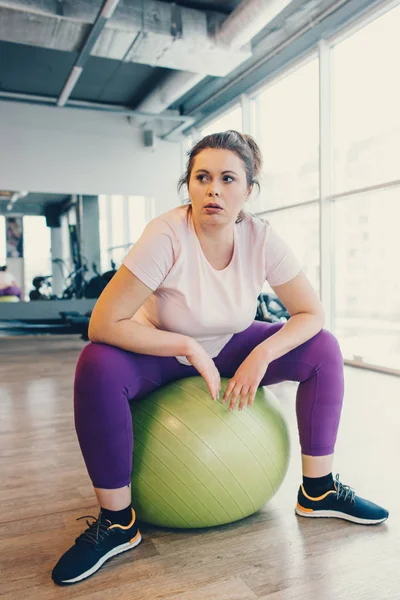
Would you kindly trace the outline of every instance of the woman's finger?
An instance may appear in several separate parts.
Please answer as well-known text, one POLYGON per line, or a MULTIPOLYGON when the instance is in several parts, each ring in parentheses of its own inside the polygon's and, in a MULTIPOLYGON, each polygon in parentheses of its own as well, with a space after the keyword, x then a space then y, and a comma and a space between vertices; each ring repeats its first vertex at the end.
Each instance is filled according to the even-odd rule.
POLYGON ((248 386, 243 386, 240 395, 240 400, 238 408, 239 412, 240 411, 245 407, 247 398, 248 396, 249 390, 248 386))
POLYGON ((239 396, 241 391, 241 386, 240 384, 236 384, 231 395, 231 399, 230 403, 229 410, 234 410, 235 407, 239 396))
POLYGON ((222 401, 224 403, 227 401, 230 395, 236 384, 234 380, 232 378, 229 382, 224 394, 222 401))
POLYGON ((249 392, 249 393, 248 407, 251 407, 253 405, 257 391, 258 387, 256 386, 251 386, 249 392))

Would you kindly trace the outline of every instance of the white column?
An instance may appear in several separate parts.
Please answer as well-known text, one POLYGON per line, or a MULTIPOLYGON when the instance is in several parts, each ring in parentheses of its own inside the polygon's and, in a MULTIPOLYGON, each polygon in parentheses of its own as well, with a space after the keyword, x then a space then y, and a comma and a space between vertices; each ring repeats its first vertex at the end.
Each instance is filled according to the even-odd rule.
POLYGON ((64 280, 63 271, 65 269, 62 263, 56 262, 52 262, 56 259, 65 260, 64 251, 63 234, 61 226, 58 228, 52 227, 50 231, 51 233, 51 247, 52 269, 52 293, 58 296, 61 295, 64 288, 64 280))

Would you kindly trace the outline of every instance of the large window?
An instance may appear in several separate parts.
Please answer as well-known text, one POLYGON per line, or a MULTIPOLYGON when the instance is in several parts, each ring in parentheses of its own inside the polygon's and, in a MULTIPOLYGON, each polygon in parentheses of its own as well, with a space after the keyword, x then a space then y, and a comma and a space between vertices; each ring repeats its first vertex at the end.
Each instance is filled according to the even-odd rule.
POLYGON ((260 195, 255 191, 249 204, 249 209, 254 213, 261 214, 270 221, 294 252, 315 289, 319 293, 320 283, 319 214, 319 89, 318 58, 313 58, 270 85, 254 98, 253 106, 256 129, 253 133, 262 151, 264 164, 260 195))
POLYGON ((255 105, 257 129, 255 136, 263 154, 264 164, 261 194, 252 201, 252 208, 258 212, 318 199, 319 193, 319 86, 318 58, 314 58, 276 82, 269 85, 256 99, 255 105))
POLYGON ((241 105, 238 105, 221 115, 217 118, 210 122, 203 128, 201 130, 201 137, 214 133, 223 131, 230 130, 242 131, 242 109, 241 105))
POLYGON ((393 183, 400 180, 400 89, 397 76, 400 51, 400 6, 367 25, 333 47, 333 91, 332 95, 334 143, 334 192, 341 197, 334 197, 335 232, 333 245, 335 262, 334 293, 334 326, 346 358, 400 370, 400 288, 398 262, 400 247, 398 224, 400 220, 400 188, 393 183), (373 186, 374 190, 368 192, 361 191, 373 186), (350 192, 350 196, 343 196, 343 192, 350 192))
POLYGON ((400 5, 335 46, 333 50, 333 118, 335 169, 335 189, 337 193, 356 188, 363 188, 389 181, 400 179, 400 88, 398 75, 400 50, 400 5))
POLYGON ((400 289, 399 266, 400 245, 398 227, 400 216, 400 187, 370 192, 356 197, 339 199, 335 204, 335 284, 336 332, 340 339, 345 357, 358 359, 370 364, 376 364, 400 370, 400 289))
POLYGON ((271 224, 288 244, 302 265, 304 271, 317 292, 319 292, 320 281, 319 268, 320 270, 319 247, 319 206, 317 202, 315 204, 295 207, 295 208, 274 212, 266 216, 271 224))

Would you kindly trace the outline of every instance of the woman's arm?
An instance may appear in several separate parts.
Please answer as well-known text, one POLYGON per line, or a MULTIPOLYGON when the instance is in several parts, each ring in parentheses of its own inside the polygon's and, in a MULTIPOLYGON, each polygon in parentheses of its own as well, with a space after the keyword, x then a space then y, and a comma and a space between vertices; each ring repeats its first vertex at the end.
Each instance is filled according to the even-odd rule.
POLYGON ((104 343, 121 348, 128 351, 155 356, 185 356, 198 372, 205 379, 212 398, 216 400, 220 389, 220 375, 213 361, 199 344, 192 337, 151 328, 132 321, 132 317, 148 297, 154 292, 147 286, 126 267, 122 265, 100 296, 93 311, 89 326, 89 338, 91 342, 104 343))
POLYGON ((322 328, 324 324, 324 310, 316 292, 303 272, 301 272, 285 284, 273 287, 275 293, 285 306, 291 316, 290 320, 276 333, 257 346, 264 351, 265 359, 267 363, 277 359, 308 340, 318 333, 322 328))
POLYGON ((231 397, 229 409, 234 410, 240 393, 241 398, 239 405, 240 410, 245 406, 248 397, 248 406, 252 405, 258 387, 270 363, 310 339, 322 329, 324 321, 324 317, 322 305, 317 295, 304 273, 301 272, 285 284, 273 287, 276 294, 283 303, 291 315, 290 320, 273 335, 255 347, 239 367, 229 382, 223 397, 224 404, 231 397))
POLYGON ((89 325, 89 341, 112 345, 128 351, 157 356, 186 356, 191 352, 194 340, 188 336, 155 329, 142 325, 131 320, 132 317, 153 291, 123 265, 122 265, 103 291, 94 308, 89 325))

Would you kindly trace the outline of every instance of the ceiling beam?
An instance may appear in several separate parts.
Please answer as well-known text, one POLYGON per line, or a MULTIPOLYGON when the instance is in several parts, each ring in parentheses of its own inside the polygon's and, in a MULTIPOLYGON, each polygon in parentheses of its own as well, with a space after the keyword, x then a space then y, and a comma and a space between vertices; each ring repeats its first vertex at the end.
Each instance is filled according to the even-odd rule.
POLYGON ((57 100, 57 106, 61 107, 65 106, 75 87, 90 56, 90 54, 101 34, 107 22, 112 16, 120 0, 105 0, 104 4, 99 12, 87 38, 71 71, 57 100))

